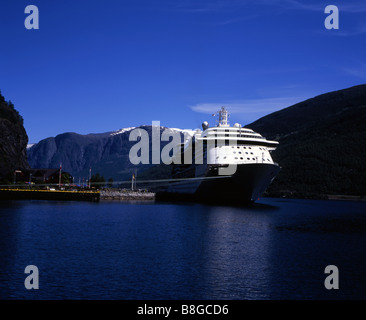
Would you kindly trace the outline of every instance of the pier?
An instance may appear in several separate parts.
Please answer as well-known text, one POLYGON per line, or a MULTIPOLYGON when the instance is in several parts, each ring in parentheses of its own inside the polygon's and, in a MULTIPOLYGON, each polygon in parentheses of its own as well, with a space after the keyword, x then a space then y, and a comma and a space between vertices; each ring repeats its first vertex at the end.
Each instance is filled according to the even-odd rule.
POLYGON ((58 190, 53 190, 31 189, 8 189, 0 189, 0 199, 3 200, 58 200, 91 201, 100 201, 100 191, 80 191, 58 190))
POLYGON ((134 190, 101 190, 100 193, 100 199, 103 200, 155 200, 155 193, 151 192, 134 190))
POLYGON ((78 201, 89 201, 112 200, 155 200, 155 193, 151 192, 135 190, 102 190, 98 191, 80 190, 73 191, 69 190, 54 190, 32 189, 1 188, 0 191, 0 200, 60 200, 65 201, 69 200, 78 201))

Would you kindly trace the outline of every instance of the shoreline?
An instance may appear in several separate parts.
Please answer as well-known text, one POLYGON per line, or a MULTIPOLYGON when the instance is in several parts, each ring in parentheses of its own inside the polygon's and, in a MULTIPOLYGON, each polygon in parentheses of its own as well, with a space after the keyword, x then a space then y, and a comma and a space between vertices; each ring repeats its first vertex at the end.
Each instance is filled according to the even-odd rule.
POLYGON ((336 200, 353 201, 366 201, 366 197, 364 196, 359 196, 341 195, 328 195, 327 201, 328 200, 336 200))
POLYGON ((64 190, 55 190, 33 189, 15 189, 8 188, 10 189, 0 189, 0 199, 3 200, 55 200, 68 201, 72 200, 81 201, 99 201, 100 197, 100 193, 95 191, 83 190, 84 191, 64 190))
MULTIPOLYGON (((115 190, 85 191, 87 190, 79 191, 54 190, 20 189, 0 189, 0 200, 21 200, 25 199, 42 200, 71 200, 104 201, 110 201, 117 200, 124 201, 152 201, 156 200, 156 193, 145 190, 115 190)), ((346 195, 315 195, 311 194, 303 195, 286 194, 280 195, 268 193, 262 196, 262 198, 290 199, 309 200, 319 200, 342 201, 358 201, 362 202, 366 201, 366 196, 346 195)))
POLYGON ((283 195, 277 195, 267 194, 261 197, 266 198, 271 198, 284 199, 315 200, 320 200, 341 201, 366 201, 366 196, 346 195, 329 195, 325 194, 315 195, 297 195, 299 196, 287 194, 283 195))

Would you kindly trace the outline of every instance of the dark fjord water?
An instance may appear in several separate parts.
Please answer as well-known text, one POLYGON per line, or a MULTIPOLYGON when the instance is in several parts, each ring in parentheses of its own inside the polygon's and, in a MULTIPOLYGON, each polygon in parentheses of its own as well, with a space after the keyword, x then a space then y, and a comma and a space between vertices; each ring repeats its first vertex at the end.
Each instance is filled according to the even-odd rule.
POLYGON ((251 207, 212 206, 197 204, 104 202, 97 203, 79 202, 35 201, 0 202, 0 299, 245 299, 366 299, 366 202, 323 201, 264 199, 251 207), (39 290, 27 290, 23 283, 27 276, 24 272, 26 265, 36 265, 39 270, 39 290), (328 275, 323 272, 327 265, 336 265, 339 270, 339 290, 327 290, 323 283, 328 275))

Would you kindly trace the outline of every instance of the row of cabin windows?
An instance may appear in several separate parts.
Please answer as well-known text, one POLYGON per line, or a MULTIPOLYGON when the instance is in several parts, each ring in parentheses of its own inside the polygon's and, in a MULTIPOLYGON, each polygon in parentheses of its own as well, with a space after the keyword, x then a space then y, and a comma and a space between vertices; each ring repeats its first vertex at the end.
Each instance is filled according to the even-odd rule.
MULTIPOLYGON (((229 146, 233 149, 247 149, 251 150, 251 149, 255 150, 259 150, 258 149, 264 152, 264 151, 268 152, 268 149, 265 147, 260 147, 257 145, 252 146, 254 147, 246 146, 233 146, 229 145, 229 142, 227 141, 225 141, 225 145, 226 147, 229 146)), ((207 144, 205 140, 203 143, 202 149, 203 147, 203 152, 206 152, 207 150, 207 144)), ((215 140, 215 144, 214 147, 217 148, 222 148, 224 145, 218 145, 218 144, 215 140)))
MULTIPOLYGON (((237 153, 242 154, 242 152, 240 151, 237 153)), ((232 152, 235 154, 236 154, 236 151, 232 152)), ((247 152, 245 152, 245 154, 250 154, 247 152)), ((249 153, 253 155, 253 152, 251 152, 249 153)))
MULTIPOLYGON (((229 141, 231 140, 224 140, 224 144, 222 143, 219 144, 217 140, 213 140, 215 141, 215 147, 219 147, 221 148, 223 146, 230 146, 233 148, 242 148, 246 149, 246 148, 250 149, 253 147, 245 146, 233 146, 229 141)), ((237 140, 236 143, 238 145, 246 144, 249 142, 245 141, 237 140)), ((208 143, 207 142, 207 140, 203 140, 203 144, 204 148, 208 143)), ((268 150, 264 147, 259 147, 260 150, 268 150)), ((260 142, 256 142, 255 146, 259 146, 256 144, 260 142)))
MULTIPOLYGON (((242 147, 236 146, 237 149, 243 148, 246 149, 247 147, 246 146, 242 147)), ((265 148, 259 147, 259 149, 264 151, 267 149, 265 148)), ((235 148, 235 146, 232 146, 232 148, 235 148)), ((248 147, 248 149, 251 149, 251 147, 248 147)))
MULTIPOLYGON (((234 136, 236 138, 252 138, 265 140, 265 138, 261 136, 247 135, 239 134, 237 134, 234 136)), ((212 137, 220 138, 224 137, 230 137, 230 136, 227 132, 226 134, 214 134, 209 136, 212 137)), ((231 137, 233 137, 233 136, 231 134, 231 137)))
MULTIPOLYGON (((267 159, 262 158, 262 161, 266 161, 266 159, 269 163, 271 160, 267 158, 267 159)), ((240 160, 244 160, 243 156, 242 158, 241 156, 240 159, 240 160)), ((257 160, 259 159, 257 159, 253 157, 252 160, 257 160)), ((246 159, 249 160, 251 160, 248 156, 246 159)), ((225 159, 228 157, 224 156, 223 159, 225 159)), ((238 157, 237 157, 234 158, 237 160, 239 159, 238 157)), ((216 159, 219 159, 219 156, 217 156, 216 159)))
MULTIPOLYGON (((247 147, 244 146, 245 147, 242 147, 236 146, 237 149, 242 148, 246 149, 247 147)), ((232 148, 235 148, 235 146, 232 146, 232 148)), ((249 148, 247 149, 251 149, 251 147, 248 147, 249 148)))
POLYGON ((222 131, 226 132, 235 131, 237 132, 238 131, 246 133, 253 133, 253 131, 243 129, 239 129, 239 130, 237 128, 230 130, 231 129, 220 130, 214 129, 211 131, 216 132, 224 132, 222 131))

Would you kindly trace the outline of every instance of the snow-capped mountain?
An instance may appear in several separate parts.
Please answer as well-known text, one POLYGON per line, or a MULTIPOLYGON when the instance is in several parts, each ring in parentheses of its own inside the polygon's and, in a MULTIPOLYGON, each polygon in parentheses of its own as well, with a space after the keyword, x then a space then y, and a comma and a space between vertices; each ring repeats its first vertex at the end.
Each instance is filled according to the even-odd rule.
MULTIPOLYGON (((136 141, 129 141, 129 136, 132 130, 138 128, 146 130, 151 138, 152 126, 129 127, 105 133, 83 135, 75 133, 64 133, 53 137, 47 138, 27 148, 28 162, 32 168, 58 168, 62 162, 62 169, 70 173, 77 179, 89 176, 89 168, 91 168, 93 173, 98 173, 102 175, 107 179, 112 178, 116 180, 130 179, 131 173, 137 168, 129 161, 129 151, 136 141)), ((165 130, 172 133, 176 132, 181 135, 182 142, 189 136, 193 136, 194 130, 188 130, 173 128, 160 127, 160 134, 165 130)), ((141 172, 150 168, 153 165, 139 165, 138 168, 141 172)), ((161 141, 160 148, 162 149, 168 142, 161 141)))
POLYGON ((112 136, 120 134, 131 131, 132 130, 136 128, 137 127, 130 127, 126 128, 120 129, 109 134, 112 136))

